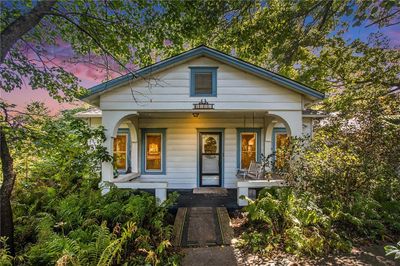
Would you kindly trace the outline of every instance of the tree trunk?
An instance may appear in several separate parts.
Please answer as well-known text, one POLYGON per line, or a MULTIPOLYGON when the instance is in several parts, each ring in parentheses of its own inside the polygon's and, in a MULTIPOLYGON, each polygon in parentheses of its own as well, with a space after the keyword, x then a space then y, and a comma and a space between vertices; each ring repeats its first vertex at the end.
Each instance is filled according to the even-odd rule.
POLYGON ((14 242, 14 231, 13 218, 11 204, 11 197, 16 177, 16 174, 13 169, 13 160, 10 153, 6 138, 5 133, 2 127, 0 125, 0 155, 2 167, 3 177, 3 181, 2 185, 0 189, 0 236, 4 236, 7 237, 7 243, 9 247, 12 257, 15 255, 14 242))
POLYGON ((6 56, 10 50, 15 44, 19 40, 28 32, 34 28, 40 22, 43 17, 49 13, 57 1, 58 0, 46 0, 44 1, 39 1, 35 7, 29 12, 19 17, 7 26, 1 33, 1 39, 0 64, 4 62, 6 56))

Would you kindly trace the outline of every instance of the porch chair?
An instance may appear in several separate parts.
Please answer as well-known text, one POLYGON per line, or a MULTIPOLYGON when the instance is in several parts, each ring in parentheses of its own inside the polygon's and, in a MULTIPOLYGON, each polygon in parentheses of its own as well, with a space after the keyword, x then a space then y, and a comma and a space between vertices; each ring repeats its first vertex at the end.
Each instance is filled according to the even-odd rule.
POLYGON ((248 169, 239 169, 237 173, 237 177, 241 177, 245 179, 247 178, 250 179, 264 179, 265 177, 265 168, 264 168, 262 163, 251 161, 250 165, 249 165, 248 169))

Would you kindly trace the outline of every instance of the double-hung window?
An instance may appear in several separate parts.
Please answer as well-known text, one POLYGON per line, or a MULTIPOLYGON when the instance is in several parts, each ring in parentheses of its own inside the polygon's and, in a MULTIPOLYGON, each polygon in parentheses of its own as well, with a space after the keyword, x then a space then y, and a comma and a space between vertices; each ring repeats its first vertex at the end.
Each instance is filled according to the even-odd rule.
POLYGON ((239 128, 237 131, 237 152, 238 156, 237 161, 237 167, 240 169, 248 169, 252 161, 255 162, 259 161, 261 153, 261 129, 256 128, 252 129, 239 128))
POLYGON ((190 85, 190 97, 217 97, 217 67, 190 67, 191 72, 190 85))
POLYGON ((130 170, 130 159, 131 161, 130 154, 131 150, 130 141, 130 134, 128 129, 126 128, 119 128, 118 131, 117 136, 114 138, 113 145, 114 169, 121 173, 125 173, 125 172, 130 170))
POLYGON ((142 149, 142 169, 144 174, 165 174, 166 165, 165 164, 166 160, 165 156, 166 152, 165 147, 166 149, 165 129, 142 129, 142 138, 143 142, 142 149))

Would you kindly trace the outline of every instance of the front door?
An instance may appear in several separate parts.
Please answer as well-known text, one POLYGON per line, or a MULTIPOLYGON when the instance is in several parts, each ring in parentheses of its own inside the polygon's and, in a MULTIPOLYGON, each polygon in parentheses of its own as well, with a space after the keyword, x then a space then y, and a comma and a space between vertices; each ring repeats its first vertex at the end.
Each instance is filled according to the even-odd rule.
POLYGON ((222 153, 221 149, 222 137, 222 132, 202 132, 199 137, 199 141, 200 145, 199 150, 199 173, 200 183, 199 181, 201 187, 221 187, 221 169, 222 153))

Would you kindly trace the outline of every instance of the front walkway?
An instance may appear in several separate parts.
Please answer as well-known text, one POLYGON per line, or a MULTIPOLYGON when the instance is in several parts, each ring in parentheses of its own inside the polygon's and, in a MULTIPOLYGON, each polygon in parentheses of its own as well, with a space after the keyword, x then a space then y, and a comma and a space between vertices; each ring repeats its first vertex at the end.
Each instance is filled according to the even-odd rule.
POLYGON ((174 246, 183 248, 183 252, 185 256, 181 265, 229 265, 237 265, 233 249, 230 245, 233 237, 233 230, 230 226, 230 219, 227 211, 225 207, 191 207, 187 208, 179 208, 176 217, 174 227, 174 246))
POLYGON ((185 256, 182 261, 182 266, 234 266, 238 265, 234 252, 233 248, 230 246, 214 246, 216 247, 194 248, 187 248, 183 250, 185 256))
POLYGON ((175 219, 174 228, 174 238, 173 245, 179 247, 203 247, 221 245, 230 245, 233 237, 233 230, 230 226, 230 219, 226 208, 222 207, 192 207, 188 208, 179 208, 175 219))

